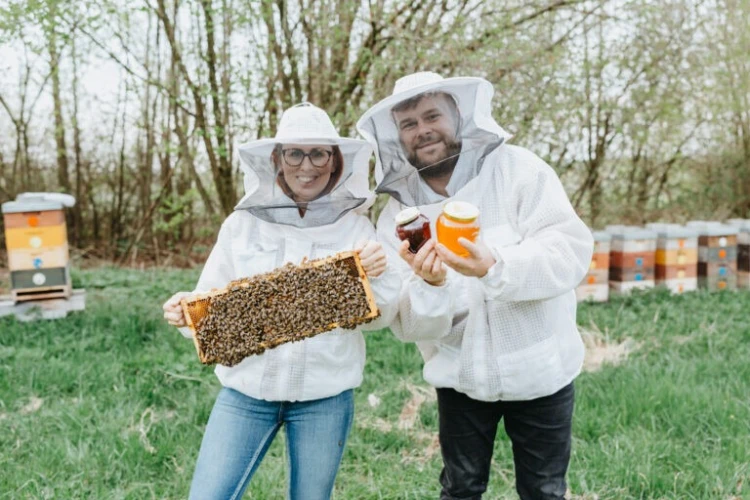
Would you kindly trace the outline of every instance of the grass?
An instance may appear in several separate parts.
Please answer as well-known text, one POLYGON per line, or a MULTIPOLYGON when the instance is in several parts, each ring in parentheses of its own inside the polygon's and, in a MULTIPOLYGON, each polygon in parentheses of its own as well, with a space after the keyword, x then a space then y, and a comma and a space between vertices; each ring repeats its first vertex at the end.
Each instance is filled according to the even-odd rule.
MULTIPOLYGON (((87 310, 57 321, 23 323, 0 317, 0 498, 185 498, 205 424, 219 386, 210 368, 199 365, 192 344, 161 320, 160 305, 173 291, 192 288, 198 271, 156 270, 142 271, 104 268, 76 272, 75 283, 87 289, 87 310)), ((572 497, 585 499, 723 499, 750 498, 750 328, 747 321, 750 293, 691 293, 677 298, 658 290, 600 304, 581 304, 578 315, 580 328, 607 346, 626 342, 635 349, 620 365, 609 364, 578 377, 573 454, 568 478, 572 497)), ((438 421, 435 403, 421 378, 421 360, 414 346, 397 342, 387 330, 367 335, 368 357, 364 383, 356 392, 357 416, 336 485, 335 499, 437 499, 440 456, 433 442, 438 421), (412 428, 403 430, 397 425, 406 401, 422 402, 412 428), (368 401, 377 398, 381 403, 373 408, 368 401)), ((283 498, 286 489, 283 438, 280 434, 251 484, 246 498, 283 498)), ((499 432, 487 498, 514 498, 512 459, 508 438, 499 432)))

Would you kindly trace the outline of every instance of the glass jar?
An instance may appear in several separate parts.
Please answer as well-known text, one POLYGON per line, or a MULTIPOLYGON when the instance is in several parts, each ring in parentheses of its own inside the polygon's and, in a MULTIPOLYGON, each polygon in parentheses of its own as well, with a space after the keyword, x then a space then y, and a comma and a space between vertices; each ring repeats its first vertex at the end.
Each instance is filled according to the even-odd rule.
POLYGON ((408 240, 410 244, 409 249, 411 253, 416 253, 423 244, 431 238, 430 222, 428 218, 420 213, 419 209, 415 207, 411 207, 403 210, 395 216, 396 230, 396 235, 401 241, 408 240))
POLYGON ((458 239, 462 237, 472 242, 475 242, 480 230, 478 218, 479 212, 478 208, 470 203, 458 201, 453 201, 447 203, 443 208, 443 212, 439 217, 436 224, 438 242, 442 243, 445 247, 457 255, 463 257, 469 256, 469 251, 459 244, 458 239))

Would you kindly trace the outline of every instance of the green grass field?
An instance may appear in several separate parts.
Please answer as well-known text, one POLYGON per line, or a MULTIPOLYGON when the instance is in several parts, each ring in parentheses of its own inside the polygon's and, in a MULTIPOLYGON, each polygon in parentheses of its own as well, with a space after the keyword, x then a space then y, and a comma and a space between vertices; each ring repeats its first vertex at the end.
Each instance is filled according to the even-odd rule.
MULTIPOLYGON (((87 289, 87 309, 63 320, 27 323, 0 317, 0 498, 185 498, 206 421, 219 386, 210 368, 199 364, 192 344, 161 320, 161 304, 174 291, 193 288, 198 271, 97 269, 76 272, 75 284, 87 289)), ((593 350, 589 363, 602 359, 613 361, 578 377, 573 453, 568 479, 572 498, 590 499, 666 498, 673 499, 750 499, 750 292, 696 293, 673 297, 659 290, 604 304, 583 304, 579 309, 579 324, 593 350)), ((399 343, 387 330, 367 335, 368 357, 364 384, 356 391, 357 415, 336 487, 335 499, 429 499, 438 497, 439 450, 435 444, 437 415, 433 394, 421 379, 421 360, 414 346, 399 343)), ((250 486, 246 498, 282 499, 286 489, 283 438, 280 434, 250 486)), ((514 498, 512 459, 508 440, 501 431, 497 440, 491 481, 486 499, 514 498)))

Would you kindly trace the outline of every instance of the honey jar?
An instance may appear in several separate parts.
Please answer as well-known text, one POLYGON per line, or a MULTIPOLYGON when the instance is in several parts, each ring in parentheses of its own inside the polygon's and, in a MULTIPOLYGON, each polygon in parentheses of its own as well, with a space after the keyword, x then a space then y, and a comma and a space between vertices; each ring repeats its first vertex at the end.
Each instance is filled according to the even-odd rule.
POLYGON ((409 249, 411 253, 416 253, 423 244, 431 238, 430 222, 428 218, 421 213, 417 207, 411 207, 403 210, 395 216, 396 230, 397 237, 402 241, 409 240, 409 249))
POLYGON ((479 220, 478 222, 479 211, 477 207, 470 203, 458 201, 450 201, 443 208, 443 212, 438 218, 436 225, 437 233, 437 240, 447 248, 458 256, 465 257, 469 255, 469 251, 459 244, 458 239, 462 237, 474 243, 479 233, 479 220))

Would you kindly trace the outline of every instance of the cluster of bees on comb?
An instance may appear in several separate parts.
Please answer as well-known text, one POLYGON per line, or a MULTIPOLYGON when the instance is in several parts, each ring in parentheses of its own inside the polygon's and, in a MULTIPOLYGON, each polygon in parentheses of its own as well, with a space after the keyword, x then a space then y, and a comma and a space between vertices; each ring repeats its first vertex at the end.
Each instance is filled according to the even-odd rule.
POLYGON ((201 360, 205 364, 218 363, 227 366, 235 365, 247 357, 284 343, 298 341, 338 327, 348 329, 373 320, 379 315, 366 278, 360 268, 357 255, 347 251, 344 257, 307 262, 299 266, 288 264, 271 272, 230 282, 223 292, 210 296, 204 314, 194 322, 194 336, 201 360))

